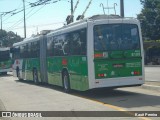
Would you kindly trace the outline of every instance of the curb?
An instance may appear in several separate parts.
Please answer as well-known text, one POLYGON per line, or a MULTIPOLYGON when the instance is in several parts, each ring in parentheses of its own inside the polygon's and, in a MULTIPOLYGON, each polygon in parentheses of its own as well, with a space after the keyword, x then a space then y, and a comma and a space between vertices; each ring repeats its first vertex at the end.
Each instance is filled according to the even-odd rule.
POLYGON ((150 90, 153 90, 160 91, 160 86, 157 86, 144 84, 143 86, 142 84, 142 88, 150 90))
POLYGON ((145 67, 160 67, 160 65, 145 65, 145 67))

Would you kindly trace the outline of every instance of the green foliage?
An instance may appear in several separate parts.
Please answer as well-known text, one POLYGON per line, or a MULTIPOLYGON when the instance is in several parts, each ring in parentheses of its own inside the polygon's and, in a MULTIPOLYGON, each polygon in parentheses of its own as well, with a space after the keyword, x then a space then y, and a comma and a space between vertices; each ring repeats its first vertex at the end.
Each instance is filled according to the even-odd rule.
POLYGON ((143 37, 153 39, 151 40, 155 40, 160 39, 160 0, 140 0, 142 5, 143 5, 143 8, 140 14, 137 15, 137 18, 141 21, 142 31, 143 37))
POLYGON ((2 42, 3 47, 11 47, 13 44, 14 43, 21 41, 22 41, 22 38, 14 33, 14 32, 11 31, 7 32, 4 30, 0 30, 0 42, 2 42))

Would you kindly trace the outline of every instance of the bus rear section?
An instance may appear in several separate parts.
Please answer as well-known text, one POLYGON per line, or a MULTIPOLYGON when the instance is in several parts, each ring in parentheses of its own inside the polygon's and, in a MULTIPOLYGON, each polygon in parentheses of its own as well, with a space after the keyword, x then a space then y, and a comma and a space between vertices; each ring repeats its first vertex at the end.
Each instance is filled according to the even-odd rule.
POLYGON ((141 36, 140 28, 138 22, 137 24, 133 23, 126 23, 122 22, 124 23, 103 24, 98 24, 93 27, 94 41, 94 77, 95 79, 94 88, 107 87, 115 87, 132 86, 141 85, 144 83, 143 70, 143 56, 142 52, 143 46, 140 44, 142 43, 141 36))
POLYGON ((12 63, 10 55, 10 49, 8 48, 0 48, 0 74, 7 74, 7 72, 11 72, 12 70, 12 63))

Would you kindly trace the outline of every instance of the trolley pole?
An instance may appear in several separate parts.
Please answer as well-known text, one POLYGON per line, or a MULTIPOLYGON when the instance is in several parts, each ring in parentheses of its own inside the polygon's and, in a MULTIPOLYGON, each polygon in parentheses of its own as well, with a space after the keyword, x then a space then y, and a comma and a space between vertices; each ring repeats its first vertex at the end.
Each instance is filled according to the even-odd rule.
POLYGON ((73 0, 71 0, 71 22, 74 22, 73 9, 73 0))
POLYGON ((26 38, 26 24, 25 11, 25 0, 23 0, 23 4, 24 16, 24 38, 26 38))
POLYGON ((124 0, 120 0, 120 13, 121 17, 124 17, 124 0))

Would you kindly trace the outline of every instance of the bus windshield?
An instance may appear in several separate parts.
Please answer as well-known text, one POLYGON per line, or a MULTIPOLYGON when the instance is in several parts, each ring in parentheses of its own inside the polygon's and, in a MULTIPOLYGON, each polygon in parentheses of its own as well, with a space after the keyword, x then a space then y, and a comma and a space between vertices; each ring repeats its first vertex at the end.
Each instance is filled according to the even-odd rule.
POLYGON ((10 51, 8 50, 4 51, 0 51, 0 62, 9 60, 10 58, 10 51))
POLYGON ((140 39, 139 35, 138 26, 134 24, 106 24, 104 25, 98 25, 94 26, 94 47, 95 51, 107 51, 128 50, 135 50, 140 49, 140 39))

